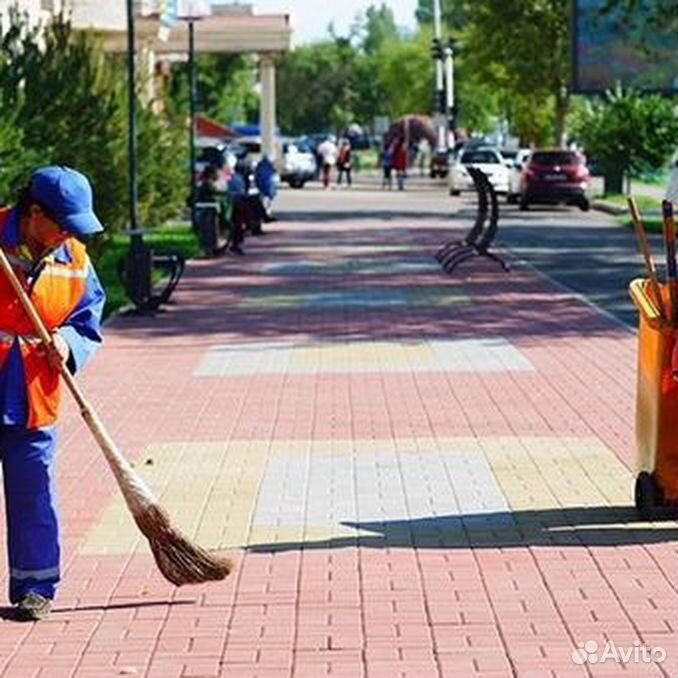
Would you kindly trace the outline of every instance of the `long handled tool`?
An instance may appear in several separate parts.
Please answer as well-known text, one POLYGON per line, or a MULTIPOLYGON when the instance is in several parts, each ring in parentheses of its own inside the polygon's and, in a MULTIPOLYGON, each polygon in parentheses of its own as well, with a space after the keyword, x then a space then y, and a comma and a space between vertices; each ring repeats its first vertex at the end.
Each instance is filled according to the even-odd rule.
POLYGON ((676 314, 676 304, 678 296, 676 287, 677 277, 676 250, 676 228, 673 211, 673 206, 671 202, 667 200, 662 200, 663 227, 663 232, 666 250, 667 272, 667 283, 669 287, 670 308, 667 316, 670 321, 674 321, 676 314))
MULTIPOLYGON (((87 401, 76 381, 62 361, 60 368, 60 373, 79 407, 83 418, 100 447, 118 483, 127 504, 138 527, 148 540, 157 564, 164 577, 177 586, 223 579, 231 572, 232 565, 229 560, 212 554, 192 543, 171 525, 169 516, 159 504, 150 490, 119 451, 94 410, 87 401)), ((0 248, 0 267, 12 286, 20 302, 31 321, 40 340, 49 348, 54 349, 54 340, 17 277, 4 252, 0 248)))
POLYGON ((628 199, 629 210, 634 225, 634 229, 640 251, 644 258, 648 274, 653 295, 661 316, 665 318, 666 316, 656 269, 655 263, 651 253, 637 204, 634 198, 630 197, 628 199))

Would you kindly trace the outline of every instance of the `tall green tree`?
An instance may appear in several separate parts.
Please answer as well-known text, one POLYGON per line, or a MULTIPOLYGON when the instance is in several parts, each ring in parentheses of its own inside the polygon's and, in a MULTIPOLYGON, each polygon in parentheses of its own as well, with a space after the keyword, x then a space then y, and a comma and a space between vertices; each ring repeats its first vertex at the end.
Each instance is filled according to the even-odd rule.
POLYGON ((277 74, 278 90, 278 118, 281 128, 291 133, 302 133, 344 126, 355 119, 358 102, 356 83, 358 71, 359 52, 346 38, 336 38, 300 47, 280 58, 277 74))
POLYGON ((361 46, 363 50, 366 54, 376 54, 383 45, 390 41, 394 41, 398 39, 398 30, 395 22, 395 18, 392 10, 386 3, 382 3, 379 7, 374 5, 369 6, 365 13, 362 30, 363 36, 361 46))
MULTIPOLYGON (((462 30, 466 25, 468 21, 468 8, 469 0, 444 0, 441 4, 441 21, 448 27, 456 31, 462 30)), ((419 24, 426 25, 431 25, 433 22, 433 0, 418 0, 415 16, 419 24)))
MULTIPOLYGON (((500 87, 510 99, 526 97, 539 108, 546 107, 551 108, 553 119, 553 141, 557 144, 564 142, 569 105, 570 67, 569 0, 478 0, 468 5, 468 23, 462 34, 462 47, 475 73, 485 82, 500 87)), ((518 130, 525 142, 534 141, 524 128, 518 130)))
MULTIPOLYGON (((8 16, 9 28, 0 39, 0 99, 3 105, 0 117, 6 124, 0 124, 0 148, 5 144, 11 154, 19 153, 22 157, 11 183, 14 189, 37 164, 66 164, 79 169, 93 181, 97 211, 110 231, 125 226, 128 212, 127 135, 127 96, 124 65, 105 54, 96 37, 87 31, 73 31, 69 21, 62 16, 57 17, 41 31, 30 27, 25 16, 15 11, 8 16), (16 135, 1 134, 6 125, 15 125, 16 135)), ((163 219, 171 212, 177 213, 185 195, 182 184, 175 183, 174 167, 179 163, 177 151, 183 145, 175 130, 159 119, 144 115, 140 104, 139 129, 140 139, 138 164, 147 178, 140 182, 139 210, 151 221, 163 219)))
POLYGON ((586 102, 580 111, 573 118, 573 131, 584 146, 587 152, 599 162, 605 174, 605 191, 612 193, 622 193, 622 176, 654 169, 664 165, 673 151, 678 133, 678 120, 672 104, 669 100, 656 95, 641 95, 619 89, 608 92, 603 99, 586 102))
MULTIPOLYGON (((236 54, 203 54, 196 57, 197 89, 197 110, 222 123, 249 121, 258 115, 258 98, 255 92, 255 82, 256 66, 251 56, 236 54)), ((187 114, 189 107, 189 83, 188 64, 176 64, 172 67, 169 89, 169 98, 172 113, 176 115, 187 114)))

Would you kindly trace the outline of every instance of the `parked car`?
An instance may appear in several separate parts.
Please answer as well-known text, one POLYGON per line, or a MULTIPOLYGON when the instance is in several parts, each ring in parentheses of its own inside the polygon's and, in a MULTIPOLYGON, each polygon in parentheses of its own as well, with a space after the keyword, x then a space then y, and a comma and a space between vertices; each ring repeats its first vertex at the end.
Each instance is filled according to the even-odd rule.
POLYGON ((279 168, 280 180, 286 182, 292 188, 302 188, 307 181, 314 179, 317 169, 317 165, 315 155, 306 142, 300 139, 295 139, 282 142, 282 157, 279 168))
POLYGON ((527 210, 530 204, 552 204, 565 203, 579 206, 583 210, 589 210, 589 200, 586 194, 590 179, 585 156, 579 152, 559 149, 540 149, 532 152, 521 176, 519 201, 521 210, 527 210))
POLYGON ((508 204, 514 204, 518 202, 520 194, 520 185, 522 173, 526 162, 530 156, 531 150, 527 148, 522 148, 516 150, 509 167, 509 176, 508 189, 506 197, 508 204))
POLYGON ((449 191, 451 195, 457 195, 464 190, 472 190, 476 187, 466 167, 474 167, 482 171, 488 178, 497 193, 508 193, 508 179, 509 171, 498 150, 492 147, 472 147, 463 149, 455 162, 451 166, 449 176, 449 191))

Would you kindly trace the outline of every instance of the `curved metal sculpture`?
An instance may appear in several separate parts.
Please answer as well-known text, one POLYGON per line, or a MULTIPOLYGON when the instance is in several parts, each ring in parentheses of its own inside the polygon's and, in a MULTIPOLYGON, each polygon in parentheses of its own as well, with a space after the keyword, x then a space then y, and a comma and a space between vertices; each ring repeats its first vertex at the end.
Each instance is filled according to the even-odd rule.
POLYGON ((509 271, 510 267, 502 258, 489 250, 498 230, 499 209, 496 191, 485 174, 479 169, 472 167, 467 167, 468 171, 474 183, 475 189, 478 195, 478 210, 475 222, 468 234, 460 241, 452 241, 443 246, 436 255, 446 273, 451 274, 458 265, 467 260, 479 256, 484 256, 500 264, 505 271, 509 271))

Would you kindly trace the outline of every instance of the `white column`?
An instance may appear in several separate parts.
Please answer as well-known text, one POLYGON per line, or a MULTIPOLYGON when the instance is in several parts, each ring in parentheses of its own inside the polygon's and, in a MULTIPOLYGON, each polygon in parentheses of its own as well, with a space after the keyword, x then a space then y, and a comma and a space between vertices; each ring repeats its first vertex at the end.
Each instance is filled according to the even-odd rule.
POLYGON ((269 154, 272 159, 276 157, 275 144, 276 112, 275 91, 275 64, 271 55, 263 54, 260 57, 260 122, 262 145, 262 153, 269 154))

